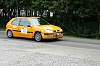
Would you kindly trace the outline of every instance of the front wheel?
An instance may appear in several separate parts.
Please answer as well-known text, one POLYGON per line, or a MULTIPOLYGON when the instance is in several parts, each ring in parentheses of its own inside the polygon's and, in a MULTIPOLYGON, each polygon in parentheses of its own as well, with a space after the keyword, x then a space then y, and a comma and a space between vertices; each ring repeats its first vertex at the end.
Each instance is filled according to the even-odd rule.
POLYGON ((11 30, 8 30, 7 33, 8 38, 12 38, 13 36, 13 34, 11 30))
POLYGON ((40 32, 36 32, 34 38, 36 41, 40 42, 42 40, 42 36, 40 32))

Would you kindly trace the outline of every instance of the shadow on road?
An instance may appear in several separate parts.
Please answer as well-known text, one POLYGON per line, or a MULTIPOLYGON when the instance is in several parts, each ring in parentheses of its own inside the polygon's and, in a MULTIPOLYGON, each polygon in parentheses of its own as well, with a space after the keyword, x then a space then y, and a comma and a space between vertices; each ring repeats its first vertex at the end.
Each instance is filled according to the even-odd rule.
MULTIPOLYGON (((33 39, 29 38, 25 38, 19 37, 7 38, 7 37, 5 38, 10 39, 22 41, 31 41, 38 42, 36 41, 35 41, 34 37, 33 39)), ((40 42, 53 42, 64 41, 64 40, 60 38, 61 39, 44 39, 40 42)))

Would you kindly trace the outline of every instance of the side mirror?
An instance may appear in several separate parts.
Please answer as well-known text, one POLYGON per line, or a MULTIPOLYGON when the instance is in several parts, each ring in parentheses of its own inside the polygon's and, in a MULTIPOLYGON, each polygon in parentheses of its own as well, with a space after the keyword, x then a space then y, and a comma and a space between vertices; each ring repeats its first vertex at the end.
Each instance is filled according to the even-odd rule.
POLYGON ((27 27, 33 27, 31 25, 27 25, 27 27))

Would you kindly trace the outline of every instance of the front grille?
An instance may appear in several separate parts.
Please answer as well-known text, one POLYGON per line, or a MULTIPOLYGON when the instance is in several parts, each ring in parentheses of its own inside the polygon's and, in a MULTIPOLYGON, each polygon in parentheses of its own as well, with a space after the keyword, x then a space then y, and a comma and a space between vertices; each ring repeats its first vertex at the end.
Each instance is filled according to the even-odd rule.
POLYGON ((54 35, 54 33, 44 33, 44 35, 54 35))
POLYGON ((61 30, 53 30, 53 32, 59 32, 61 30))

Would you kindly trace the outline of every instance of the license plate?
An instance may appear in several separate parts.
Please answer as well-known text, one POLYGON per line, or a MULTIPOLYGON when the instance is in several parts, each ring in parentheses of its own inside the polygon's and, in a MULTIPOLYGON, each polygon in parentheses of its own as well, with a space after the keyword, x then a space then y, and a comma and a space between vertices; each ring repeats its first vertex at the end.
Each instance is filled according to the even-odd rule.
POLYGON ((62 33, 57 33, 57 35, 60 35, 62 33))

